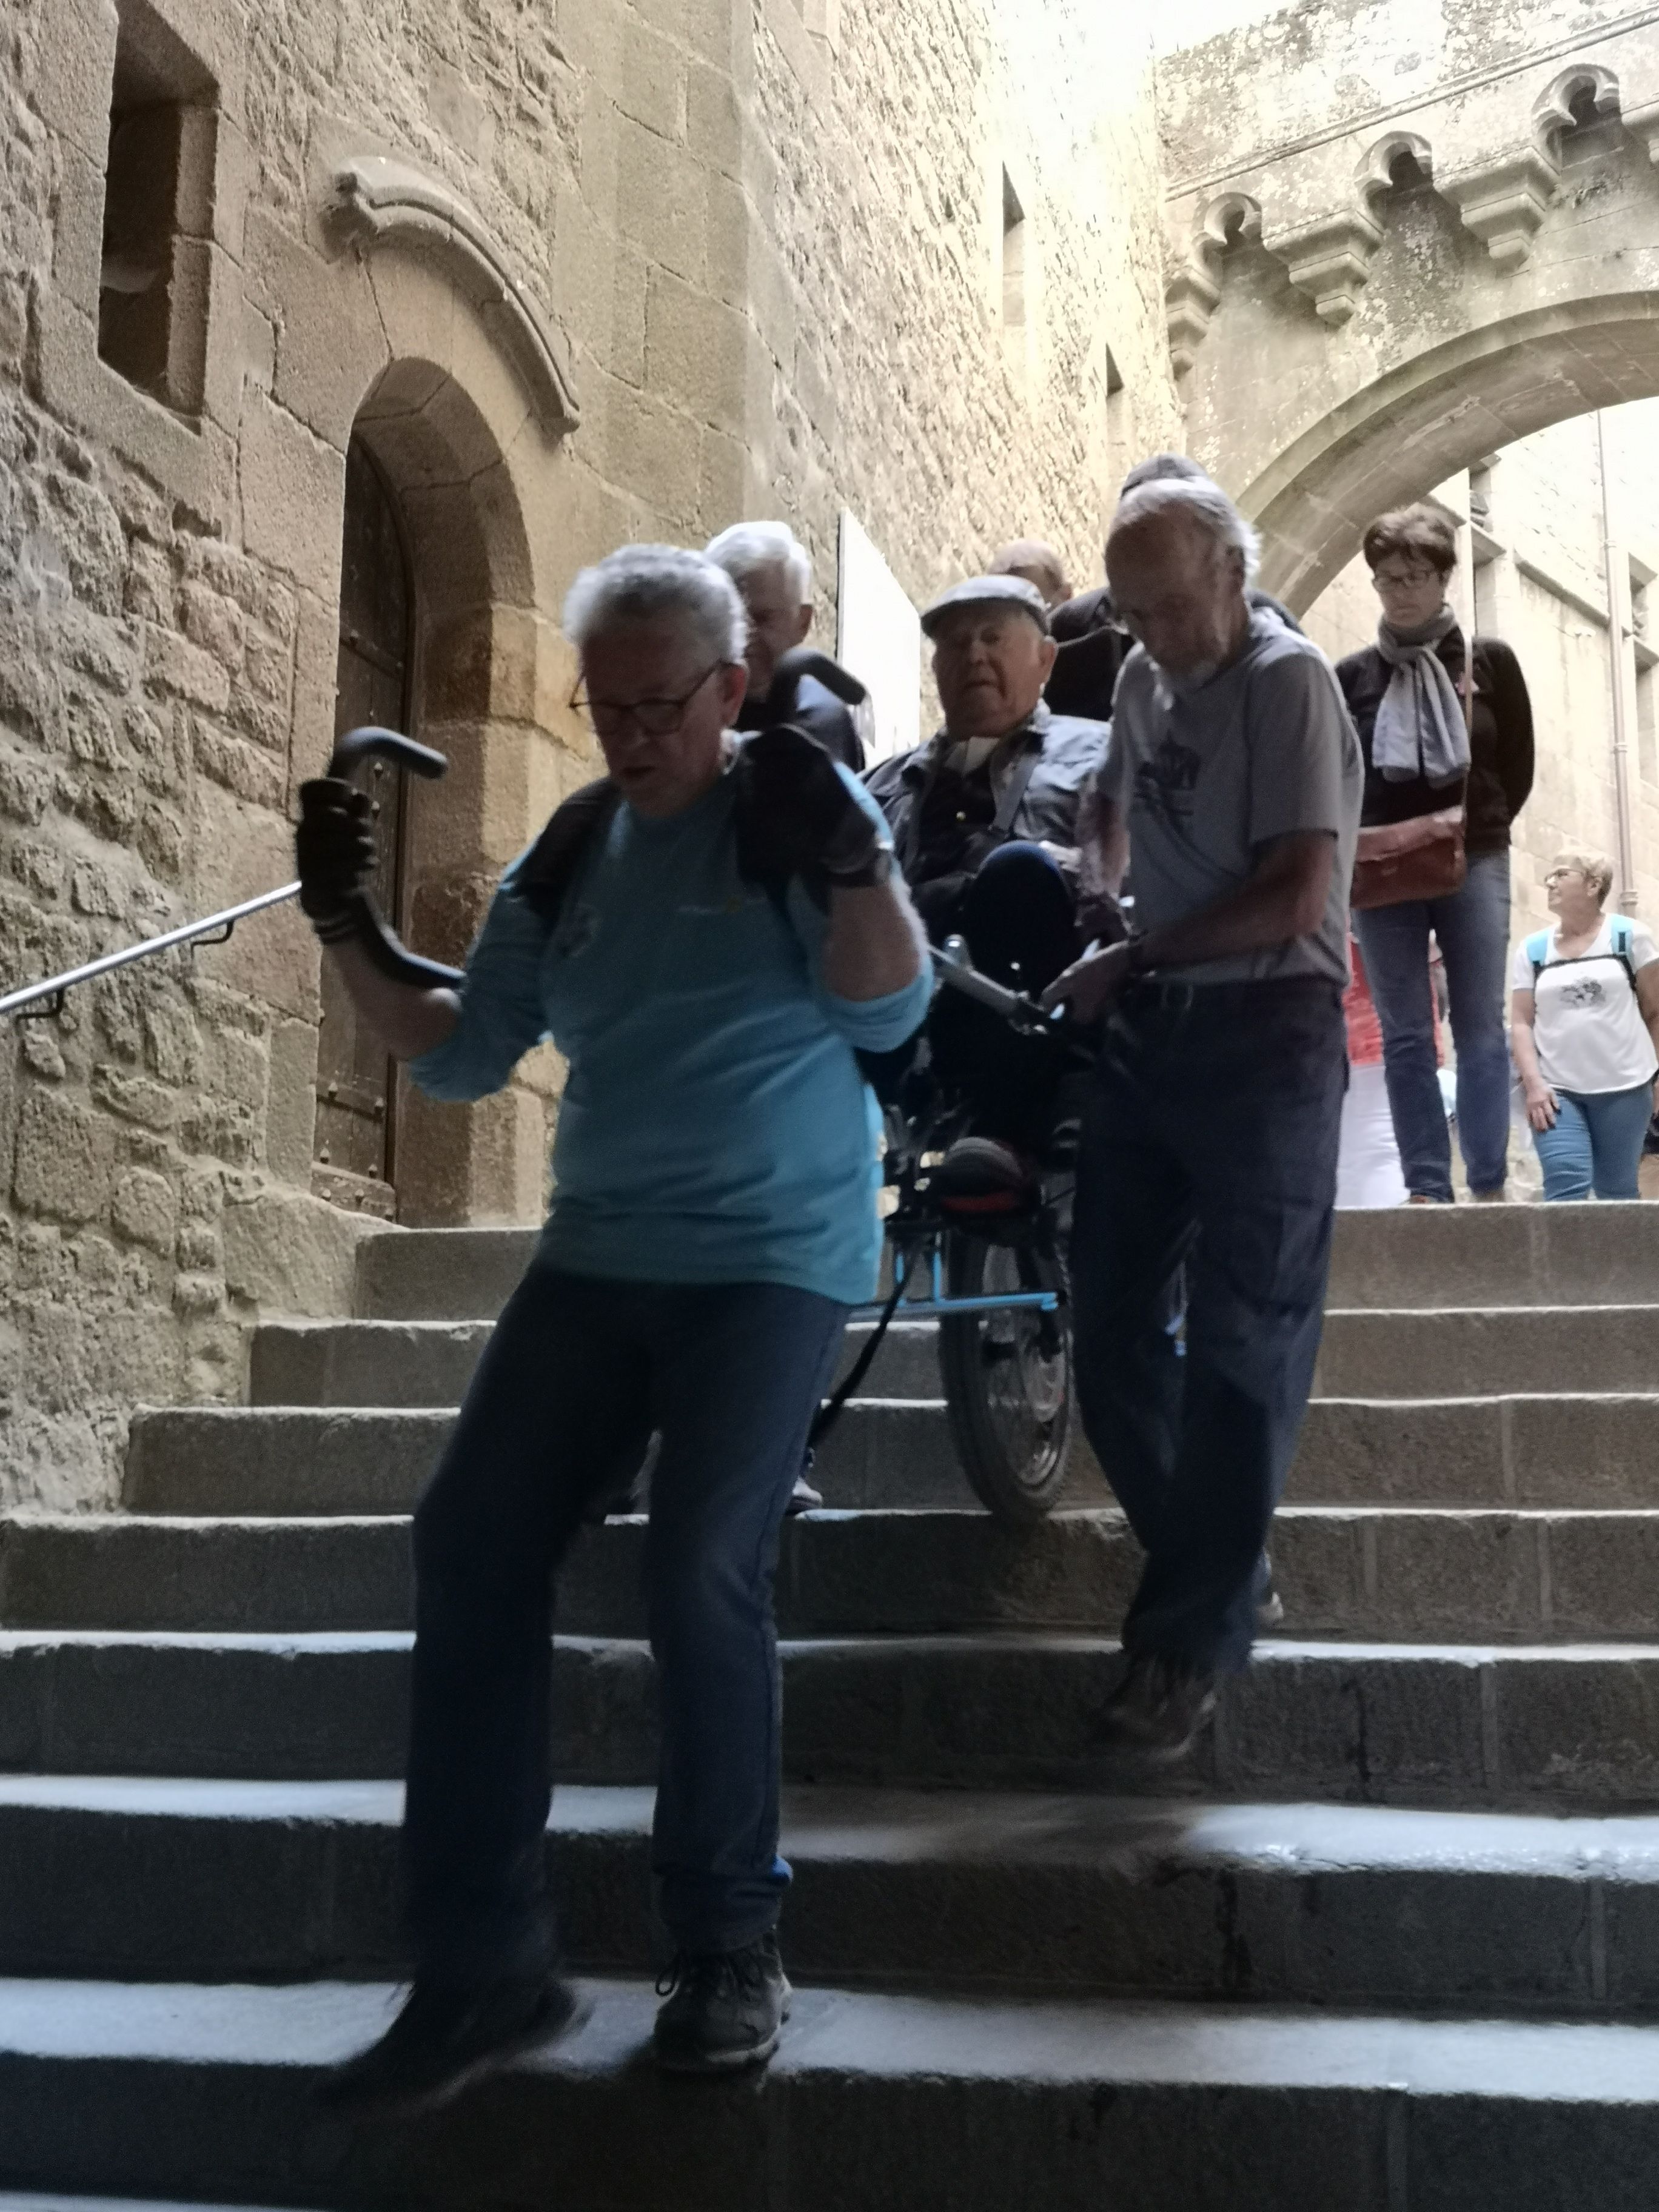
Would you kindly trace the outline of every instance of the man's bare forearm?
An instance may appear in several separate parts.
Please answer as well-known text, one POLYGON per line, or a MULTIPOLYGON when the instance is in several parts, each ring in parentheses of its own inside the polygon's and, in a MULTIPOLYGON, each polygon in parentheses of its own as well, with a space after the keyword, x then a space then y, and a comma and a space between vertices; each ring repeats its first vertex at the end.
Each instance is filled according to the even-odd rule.
POLYGON ((896 875, 887 884, 858 888, 836 888, 830 892, 830 921, 823 958, 823 985, 831 994, 854 1003, 874 1000, 903 990, 915 980, 927 955, 926 937, 902 883, 896 875))
POLYGON ((460 1003, 455 992, 443 988, 424 988, 396 981, 382 974, 359 944, 350 941, 326 949, 325 957, 332 959, 356 1008, 397 1060, 413 1060, 447 1041, 459 1018, 460 1003))

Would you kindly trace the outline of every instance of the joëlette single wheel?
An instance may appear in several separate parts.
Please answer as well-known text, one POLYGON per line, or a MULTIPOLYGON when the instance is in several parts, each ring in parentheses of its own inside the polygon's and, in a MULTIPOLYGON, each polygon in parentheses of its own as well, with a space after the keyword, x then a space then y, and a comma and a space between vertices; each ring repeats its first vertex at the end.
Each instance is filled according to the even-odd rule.
POLYGON ((945 1256, 948 1291, 952 1297, 993 1297, 1001 1292, 1053 1290, 1060 1297, 1057 1310, 1006 1307, 941 1319, 939 1353, 950 1426, 960 1462, 976 1493, 993 1515, 1012 1525, 1033 1525, 1051 1511, 1064 1485, 1074 1413, 1069 1310, 1063 1265, 1041 1242, 996 1243, 954 1230, 947 1235, 945 1256))

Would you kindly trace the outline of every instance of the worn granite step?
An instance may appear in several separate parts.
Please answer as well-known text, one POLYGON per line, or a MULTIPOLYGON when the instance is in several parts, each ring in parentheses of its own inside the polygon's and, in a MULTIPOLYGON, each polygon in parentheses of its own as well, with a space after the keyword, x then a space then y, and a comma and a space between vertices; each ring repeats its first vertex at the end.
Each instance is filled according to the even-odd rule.
POLYGON ((419 2128, 349 2129, 318 2112, 311 2094, 317 2069, 349 2054, 383 2027, 395 1994, 383 1984, 198 1985, 15 1981, 0 1984, 0 2100, 8 2178, 19 2185, 287 2201, 296 2206, 478 2209, 481 2173, 495 2203, 542 2212, 1002 2212, 1037 2202, 1049 2212, 1650 2212, 1659 2153, 1659 2030, 1638 2025, 1377 2015, 1328 2008, 1066 1999, 1028 2002, 805 1987, 776 2061, 761 2080, 722 2086, 659 2077, 646 2051, 655 2001, 647 1983, 596 1982, 592 2016, 576 2035, 419 2128))
MULTIPOLYGON (((1328 1304, 1334 1310, 1638 1304, 1653 1301, 1659 1281, 1659 1210, 1635 1200, 1621 1204, 1399 1208, 1337 1216, 1328 1304)), ((464 1321, 493 1318, 528 1264, 536 1245, 536 1230, 386 1231, 357 1247, 356 1312, 368 1319, 464 1321)))
MULTIPOLYGON (((1578 2014, 1653 2012, 1659 2001, 1659 1817, 1568 1818, 1284 1803, 1225 1805, 1104 1797, 817 1788, 787 1793, 783 1844, 794 1872, 784 1920, 789 1966, 797 1977, 866 1984, 1578 2014)), ((0 1776, 0 1974, 115 1976, 130 1980, 275 1980, 397 1974, 405 1954, 398 1920, 397 1841, 403 1791, 394 1782, 285 1783, 0 1776)), ((645 1972, 653 1966, 648 1854, 653 1792, 574 1787, 556 1795, 548 1843, 564 1944, 583 1971, 645 1972)))
MULTIPOLYGON (((1287 1507, 1276 1518, 1272 1548, 1289 1632, 1306 1636, 1534 1641, 1554 1638, 1659 1638, 1659 1513, 1287 1507)), ((9 1627, 257 1632, 403 1629, 413 1621, 408 1522, 393 1516, 222 1518, 80 1515, 0 1519, 0 1624, 9 1627)), ((938 1510, 813 1514, 785 1524, 776 1589, 780 1626, 788 1636, 1026 1629, 1111 1631, 1122 1619, 1139 1573, 1139 1551, 1116 1510, 1066 1510, 1029 1530, 1011 1530, 980 1511, 938 1510)), ((644 1522, 636 1517, 585 1531, 560 1577, 557 1620, 566 1632, 641 1637, 644 1522)))
MULTIPOLYGON (((1632 1808, 1659 1803, 1659 1648, 1618 1644, 1550 1646, 1352 1644, 1265 1642, 1249 1673, 1224 1687, 1216 1727, 1176 1782, 1232 1796, 1306 1796, 1352 1802, 1632 1808)), ((0 1632, 0 1771, 281 1779, 390 1778, 402 1772, 406 1745, 406 1634, 257 1636, 0 1632)), ((1098 1714, 1121 1668, 1116 1646, 1104 1637, 1013 1634, 827 1639, 785 1643, 785 1769, 791 1780, 950 1787, 1146 1790, 1149 1778, 1102 1751, 1098 1714)), ((654 1692, 648 1650, 632 1640, 565 1638, 555 1646, 554 1750, 558 1773, 572 1782, 647 1783, 655 1775, 654 1692)))
MULTIPOLYGON (((1316 1397, 1370 1399, 1490 1396, 1515 1393, 1659 1392, 1659 1304, 1614 1306, 1389 1311, 1328 1311, 1315 1386, 1316 1397)), ((488 1322, 360 1321, 266 1322, 253 1334, 249 1401, 264 1407, 453 1407, 458 1403, 489 1334, 488 1322)), ((894 1323, 876 1353, 860 1392, 871 1398, 939 1401, 942 1392, 934 1323, 894 1323)), ((846 1373, 872 1334, 870 1324, 849 1328, 840 1372, 846 1373)))
MULTIPOLYGON (((1601 1509, 1659 1509, 1659 1395, 1599 1394, 1382 1401, 1328 1399, 1311 1405, 1286 1495, 1291 1504, 1601 1509)), ((133 1416, 124 1501, 138 1512, 234 1515, 408 1513, 453 1422, 448 1411, 198 1407, 142 1409, 133 1416)), ((972 1507, 975 1498, 954 1456, 942 1403, 870 1401, 853 1404, 827 1440, 813 1474, 831 1507, 972 1507)), ((1086 1446, 1078 1443, 1062 1503, 1085 1505, 1103 1502, 1105 1486, 1086 1446)))
MULTIPOLYGON (((493 1326, 484 1322, 358 1321, 269 1322, 254 1331, 251 1353, 249 1402, 270 1407, 453 1407, 458 1404, 493 1326)), ((934 1324, 895 1322, 886 1333, 860 1387, 869 1397, 939 1401, 942 1391, 934 1324)), ((849 1328, 836 1379, 845 1376, 873 1331, 872 1323, 849 1328)))

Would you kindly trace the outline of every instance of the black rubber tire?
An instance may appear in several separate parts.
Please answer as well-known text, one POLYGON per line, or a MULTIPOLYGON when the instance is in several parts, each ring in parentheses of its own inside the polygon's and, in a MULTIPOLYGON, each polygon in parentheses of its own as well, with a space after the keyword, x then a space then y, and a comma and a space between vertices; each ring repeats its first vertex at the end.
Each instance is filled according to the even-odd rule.
POLYGON ((951 1432, 961 1465, 978 1497, 992 1514, 1008 1525, 1032 1527, 1051 1512, 1065 1484, 1075 1413, 1069 1310, 1064 1270, 1058 1261, 1029 1246, 996 1243, 953 1230, 946 1238, 945 1260, 948 1290, 952 1296, 978 1297, 1003 1289, 1054 1289, 1061 1294, 1059 1312, 1048 1322, 1056 1342, 1053 1357, 1043 1357, 1038 1335, 1043 1317, 1030 1310, 945 1316, 940 1320, 939 1356, 951 1432), (998 1393, 993 1384, 1015 1375, 1017 1389, 998 1393))

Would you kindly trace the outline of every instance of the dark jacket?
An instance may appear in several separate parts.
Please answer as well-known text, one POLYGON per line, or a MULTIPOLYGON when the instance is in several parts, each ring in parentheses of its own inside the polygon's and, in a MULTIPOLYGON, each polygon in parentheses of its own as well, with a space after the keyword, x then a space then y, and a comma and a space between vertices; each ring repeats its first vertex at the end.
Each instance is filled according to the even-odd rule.
MULTIPOLYGON (((1109 720, 1117 678, 1135 642, 1115 623, 1109 589, 1103 586, 1065 602, 1051 617, 1051 630, 1060 649, 1044 694, 1048 704, 1057 714, 1109 720)), ((1291 629, 1300 632, 1301 626, 1289 611, 1268 594, 1252 586, 1245 595, 1252 609, 1270 608, 1291 629)))
MULTIPOLYGON (((791 720, 817 739, 833 757, 856 774, 862 774, 865 763, 864 749, 850 712, 825 686, 809 674, 799 678, 791 720)), ((758 728, 764 719, 764 698, 748 697, 738 718, 736 728, 746 732, 758 728)))
POLYGON ((933 930, 991 850, 1006 840, 1045 841, 1067 848, 1077 846, 1079 811, 1085 788, 1104 759, 1110 732, 1103 722, 1054 714, 1041 703, 1025 726, 1020 750, 1036 752, 1030 775, 1005 832, 994 827, 996 805, 985 769, 968 781, 976 788, 968 805, 943 815, 936 803, 926 824, 918 814, 925 799, 940 797, 940 786, 932 772, 937 757, 933 742, 878 763, 865 780, 892 830, 898 861, 913 890, 932 886, 932 895, 916 902, 933 930))
MULTIPOLYGON (((1474 687, 1470 769, 1466 786, 1466 848, 1472 856, 1501 851, 1510 844, 1510 825, 1532 791, 1534 764, 1534 725, 1528 694, 1518 660, 1510 647, 1497 639, 1477 638, 1474 644, 1474 687)), ((1418 779, 1404 782, 1388 781, 1372 768, 1372 742, 1377 712, 1393 672, 1374 644, 1346 657, 1338 664, 1337 675, 1360 739, 1366 770, 1361 818, 1363 827, 1398 822, 1455 805, 1458 793, 1418 779)), ((1462 678, 1467 648, 1461 629, 1453 628, 1437 651, 1455 684, 1462 678)))

